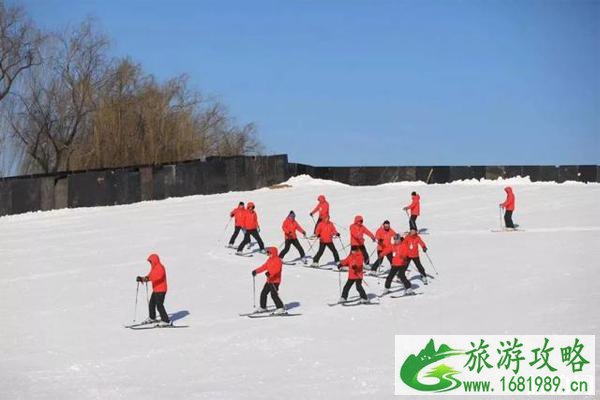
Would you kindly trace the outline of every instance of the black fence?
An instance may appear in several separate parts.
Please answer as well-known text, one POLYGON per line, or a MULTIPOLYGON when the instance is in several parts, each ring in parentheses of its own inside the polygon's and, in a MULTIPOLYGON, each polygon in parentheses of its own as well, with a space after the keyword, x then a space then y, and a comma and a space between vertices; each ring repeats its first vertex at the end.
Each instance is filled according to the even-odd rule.
POLYGON ((0 178, 0 215, 18 214, 31 211, 126 204, 149 200, 154 200, 200 194, 209 194, 256 189, 280 183, 292 176, 306 174, 315 178, 332 180, 352 185, 360 186, 405 181, 423 181, 427 183, 443 183, 468 179, 491 179, 529 176, 532 181, 561 181, 600 182, 600 166, 594 165, 570 166, 417 166, 381 167, 318 167, 288 162, 287 155, 263 156, 208 157, 205 161, 197 160, 150 166, 142 166, 113 169, 78 171, 63 173, 0 178))

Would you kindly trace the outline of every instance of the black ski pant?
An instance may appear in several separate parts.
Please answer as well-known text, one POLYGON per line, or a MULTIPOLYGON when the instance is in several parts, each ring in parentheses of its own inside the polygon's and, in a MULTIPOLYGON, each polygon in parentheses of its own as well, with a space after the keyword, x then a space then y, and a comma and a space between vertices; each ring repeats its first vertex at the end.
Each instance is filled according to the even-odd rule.
POLYGON ((153 292, 150 298, 149 303, 149 317, 152 319, 156 319, 156 310, 158 310, 162 321, 169 323, 170 321, 169 317, 166 311, 164 306, 164 302, 166 294, 166 292, 153 292))
POLYGON ((413 229, 418 231, 417 224, 416 226, 416 221, 418 216, 416 215, 411 215, 409 221, 409 229, 412 230, 414 230, 413 229))
POLYGON ((283 308, 284 306, 278 294, 279 284, 277 283, 272 283, 266 282, 261 292, 260 297, 260 307, 265 308, 267 307, 267 297, 270 293, 272 299, 275 304, 277 308, 283 308))
MULTIPOLYGON (((377 253, 378 257, 371 267, 371 270, 374 271, 378 270, 379 266, 381 265, 383 261, 383 257, 381 257, 381 255, 382 251, 378 250, 377 253)), ((390 253, 386 255, 386 257, 390 264, 391 267, 392 265, 393 255, 390 253)))
POLYGON ((362 286, 362 279, 348 279, 343 289, 342 294, 342 298, 347 299, 348 297, 349 291, 354 284, 356 284, 356 288, 359 293, 360 297, 363 299, 367 299, 367 295, 362 286))
POLYGON ((239 226, 235 226, 235 229, 230 239, 229 244, 231 246, 233 245, 239 233, 242 229, 243 228, 239 226))
POLYGON ((506 210, 504 215, 504 219, 506 228, 514 228, 514 224, 512 220, 512 216, 513 212, 512 210, 506 210))
POLYGON ((335 262, 338 263, 339 261, 339 255, 335 246, 333 242, 327 243, 320 242, 319 248, 316 254, 313 258, 313 263, 318 263, 325 249, 325 247, 329 248, 332 253, 334 257, 335 262))
POLYGON ((286 239, 284 248, 279 255, 279 256, 282 260, 289 250, 291 245, 293 245, 298 251, 300 255, 300 257, 304 258, 305 254, 303 249, 298 239, 286 239))
POLYGON ((364 263, 366 264, 370 264, 369 258, 369 254, 368 254, 365 246, 363 245, 355 245, 351 246, 351 251, 358 249, 360 250, 363 256, 364 263))
POLYGON ((400 266, 396 266, 392 265, 392 267, 389 272, 385 282, 385 288, 390 289, 392 281, 396 275, 399 277, 403 284, 405 289, 411 288, 411 284, 406 276, 406 272, 408 268, 408 265, 400 266))
POLYGON ((245 235, 243 240, 238 247, 237 251, 241 252, 244 248, 246 245, 250 243, 250 236, 252 236, 257 242, 259 246, 260 250, 264 250, 264 244, 257 230, 253 229, 254 230, 246 230, 245 235))
POLYGON ((409 258, 409 260, 407 264, 407 268, 411 261, 413 261, 422 277, 426 277, 426 273, 424 268, 420 261, 420 258, 418 257, 414 257, 416 258, 409 258))

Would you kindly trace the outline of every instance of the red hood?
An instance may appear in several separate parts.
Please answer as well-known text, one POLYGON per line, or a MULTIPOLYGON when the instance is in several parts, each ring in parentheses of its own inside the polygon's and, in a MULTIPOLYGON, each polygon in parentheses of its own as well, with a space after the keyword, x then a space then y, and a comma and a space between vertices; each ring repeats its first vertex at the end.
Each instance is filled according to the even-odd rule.
POLYGON ((354 222, 356 224, 357 224, 364 219, 362 217, 361 215, 357 215, 356 217, 355 215, 354 222))
POLYGON ((160 264, 160 260, 158 255, 153 253, 148 257, 147 261, 149 261, 153 267, 156 265, 160 264))
POLYGON ((512 193, 512 188, 508 186, 503 189, 508 193, 512 193))
POLYGON ((268 254, 272 257, 278 256, 278 249, 275 247, 268 247, 267 250, 268 254))
POLYGON ((412 197, 413 199, 420 200, 420 195, 416 194, 418 195, 413 195, 412 197))
POLYGON ((320 202, 324 202, 325 200, 325 196, 323 195, 319 195, 318 197, 318 201, 320 202))

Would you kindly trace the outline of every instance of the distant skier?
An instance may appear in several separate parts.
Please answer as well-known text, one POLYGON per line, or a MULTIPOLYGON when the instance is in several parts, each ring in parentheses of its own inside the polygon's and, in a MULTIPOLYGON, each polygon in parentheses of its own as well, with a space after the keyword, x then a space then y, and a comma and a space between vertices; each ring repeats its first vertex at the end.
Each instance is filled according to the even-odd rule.
POLYGON ((334 260, 337 264, 339 261, 339 255, 335 246, 333 242, 333 237, 339 237, 340 235, 337 231, 334 224, 330 221, 328 216, 324 216, 322 220, 318 225, 316 229, 316 234, 320 241, 319 248, 316 254, 313 258, 312 266, 317 267, 320 259, 326 247, 330 249, 334 257, 334 260))
POLYGON ((252 236, 257 242, 261 251, 261 252, 265 252, 264 244, 259 234, 260 229, 257 215, 255 211, 255 206, 253 202, 248 202, 246 211, 243 214, 243 223, 242 225, 245 230, 245 235, 243 240, 240 244, 237 249, 237 255, 242 254, 242 251, 246 245, 250 243, 250 237, 252 236))
POLYGON ((515 197, 511 187, 507 185, 504 189, 507 195, 506 200, 502 203, 500 205, 501 208, 505 209, 504 219, 505 223, 505 227, 511 229, 515 229, 515 226, 512 220, 512 215, 515 208, 515 197))
POLYGON ((398 276, 404 285, 406 295, 412 294, 414 293, 411 287, 411 284, 407 278, 406 274, 408 267, 409 258, 408 242, 399 234, 394 235, 394 242, 393 246, 386 248, 382 254, 387 255, 393 254, 392 266, 385 281, 385 288, 382 295, 384 295, 390 292, 392 282, 395 276, 398 276))
POLYGON ((229 242, 229 247, 233 247, 236 239, 239 233, 243 228, 244 215, 246 211, 245 209, 244 202, 239 202, 238 207, 234 209, 230 212, 230 218, 234 218, 235 228, 229 242))
POLYGON ((421 276, 422 282, 426 285, 428 284, 427 275, 425 270, 423 266, 420 261, 419 254, 419 246, 424 250, 422 251, 427 252, 427 246, 420 237, 415 229, 411 229, 409 233, 405 238, 406 244, 408 248, 408 256, 409 260, 407 266, 412 260, 417 268, 421 276))
POLYGON ((316 235, 316 229, 319 223, 326 217, 330 217, 329 210, 329 204, 326 199, 324 195, 318 195, 318 203, 315 207, 310 213, 311 218, 314 214, 318 212, 318 218, 315 224, 314 231, 316 235))
POLYGON ((351 250, 359 249, 362 253, 363 259, 366 264, 370 264, 369 258, 369 254, 368 254, 364 244, 364 235, 369 236, 375 243, 376 239, 372 232, 363 225, 363 216, 357 215, 354 219, 354 223, 350 227, 350 238, 351 250))
POLYGON ((285 244, 284 248, 280 254, 280 258, 283 259, 289 250, 292 244, 298 251, 300 256, 304 262, 305 253, 297 237, 297 232, 301 232, 306 239, 306 233, 296 220, 294 211, 290 211, 287 217, 284 221, 282 225, 282 229, 284 233, 285 240, 285 244))
POLYGON ((368 303, 368 298, 362 285, 364 271, 363 270, 364 262, 362 253, 359 247, 355 247, 347 257, 339 263, 338 268, 339 270, 343 266, 348 266, 348 278, 346 283, 344 286, 339 302, 346 302, 351 288, 355 284, 361 298, 360 303, 368 303))
POLYGON ((420 195, 413 191, 411 194, 412 201, 411 204, 403 208, 406 211, 410 210, 409 229, 418 231, 416 223, 417 218, 420 214, 420 195))
POLYGON ((147 260, 151 265, 151 269, 148 275, 144 276, 138 276, 136 279, 137 282, 146 282, 151 281, 153 289, 153 291, 149 301, 149 318, 144 321, 143 324, 157 322, 156 318, 156 309, 159 312, 161 319, 159 326, 165 326, 170 325, 171 322, 164 306, 164 302, 167 290, 167 280, 165 268, 161 263, 158 254, 151 254, 147 260))
POLYGON ((377 242, 377 260, 371 265, 371 270, 376 272, 383 261, 383 258, 387 256, 387 258, 392 266, 392 254, 393 253, 389 252, 385 255, 381 255, 384 251, 392 247, 392 240, 397 233, 392 229, 388 220, 385 220, 380 228, 376 231, 375 235, 377 242))
POLYGON ((267 279, 260 295, 260 307, 259 311, 266 311, 267 307, 267 297, 270 293, 272 299, 276 306, 275 314, 281 314, 285 313, 284 305, 279 296, 278 292, 281 281, 282 265, 282 261, 276 252, 278 252, 276 247, 269 247, 267 250, 269 257, 263 265, 252 271, 252 275, 255 276, 259 273, 266 272, 267 279))

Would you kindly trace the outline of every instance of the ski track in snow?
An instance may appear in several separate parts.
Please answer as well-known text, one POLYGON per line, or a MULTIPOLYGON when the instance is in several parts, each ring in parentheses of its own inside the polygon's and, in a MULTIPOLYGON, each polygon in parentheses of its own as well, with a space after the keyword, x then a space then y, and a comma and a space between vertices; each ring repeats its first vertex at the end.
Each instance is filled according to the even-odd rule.
MULTIPOLYGON (((123 206, 38 212, 0 218, 0 251, 3 259, 0 280, 2 326, 0 330, 0 397, 8 399, 137 399, 160 398, 229 399, 332 399, 363 398, 393 399, 394 334, 600 334, 600 291, 596 288, 600 275, 600 212, 597 207, 600 185, 529 183, 526 179, 429 185, 408 182, 366 187, 355 187, 303 177, 291 178, 292 188, 177 198, 123 206), (225 246, 233 228, 224 231, 229 211, 241 200, 256 202, 265 244, 278 245, 283 241, 280 224, 291 208, 308 232, 315 226, 308 215, 320 193, 327 196, 344 242, 348 242, 347 228, 356 213, 364 216, 366 225, 373 230, 386 218, 399 232, 407 228, 407 218, 401 207, 409 203, 412 189, 422 194, 422 214, 417 224, 430 230, 423 236, 440 276, 436 276, 426 256, 421 261, 434 279, 425 287, 410 268, 413 287, 424 295, 400 299, 384 297, 376 307, 327 307, 339 297, 337 273, 284 265, 281 299, 302 317, 253 319, 237 316, 252 309, 252 270, 262 263, 266 256, 236 257, 225 246), (167 269, 169 288, 165 304, 168 312, 181 318, 175 322, 190 328, 134 331, 122 327, 134 318, 135 276, 148 273, 147 255, 157 251, 167 269), (503 186, 508 183, 514 187, 518 202, 514 218, 524 232, 496 233, 489 230, 499 228, 498 204, 504 200, 503 186)), ((366 277, 366 293, 380 294, 385 278, 366 277)), ((140 286, 136 319, 146 318, 146 294, 140 286)), ((256 290, 259 294, 265 278, 258 275, 256 290)), ((286 259, 298 257, 293 246, 286 259)), ((326 250, 321 263, 332 261, 326 250)))

